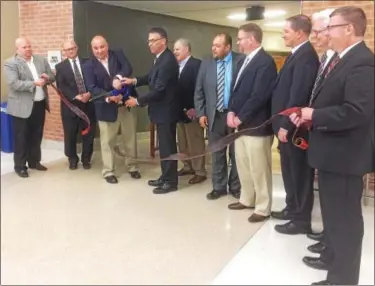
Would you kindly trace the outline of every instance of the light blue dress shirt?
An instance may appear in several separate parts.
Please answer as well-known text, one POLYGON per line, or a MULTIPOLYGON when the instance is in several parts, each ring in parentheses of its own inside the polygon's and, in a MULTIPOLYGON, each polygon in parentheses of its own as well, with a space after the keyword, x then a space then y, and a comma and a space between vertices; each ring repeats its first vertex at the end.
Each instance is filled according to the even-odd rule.
POLYGON ((224 90, 224 108, 227 109, 231 93, 232 73, 232 54, 231 52, 222 60, 218 60, 217 63, 217 76, 219 73, 219 69, 220 65, 224 60, 226 69, 225 71, 224 90))

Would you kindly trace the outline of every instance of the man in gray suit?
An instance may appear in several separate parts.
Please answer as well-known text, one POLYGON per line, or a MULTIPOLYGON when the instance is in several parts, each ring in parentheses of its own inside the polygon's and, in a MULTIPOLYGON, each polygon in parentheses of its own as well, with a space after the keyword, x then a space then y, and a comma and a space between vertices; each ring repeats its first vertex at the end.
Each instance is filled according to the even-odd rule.
POLYGON ((7 113, 13 117, 14 149, 14 168, 16 173, 21 177, 28 177, 26 162, 29 168, 41 171, 48 170, 45 166, 41 165, 41 143, 45 119, 45 109, 49 111, 47 84, 53 82, 55 78, 46 59, 43 56, 33 55, 30 41, 25 38, 18 38, 15 43, 16 49, 16 55, 6 60, 4 64, 4 75, 9 88, 7 113))
MULTIPOLYGON (((202 61, 197 79, 194 100, 197 117, 199 118, 200 125, 204 128, 208 128, 208 137, 209 143, 214 142, 233 132, 234 129, 227 127, 227 121, 228 105, 232 92, 235 76, 239 63, 245 56, 232 51, 232 39, 230 35, 224 33, 220 33, 213 39, 212 50, 213 57, 202 61)), ((227 184, 229 187, 229 192, 236 198, 240 198, 240 184, 235 161, 234 146, 232 143, 229 148, 229 155, 232 165, 228 179, 227 148, 212 154, 212 164, 213 172, 212 176, 213 190, 207 194, 207 199, 217 199, 227 194, 227 184)))

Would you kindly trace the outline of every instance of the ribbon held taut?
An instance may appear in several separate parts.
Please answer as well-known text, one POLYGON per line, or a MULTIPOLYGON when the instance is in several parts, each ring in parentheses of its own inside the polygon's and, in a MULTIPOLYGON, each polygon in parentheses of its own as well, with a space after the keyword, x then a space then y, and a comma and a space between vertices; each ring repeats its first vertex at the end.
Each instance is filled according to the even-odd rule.
POLYGON ((52 83, 50 83, 50 86, 55 90, 57 94, 60 98, 63 103, 75 114, 87 123, 87 128, 81 131, 81 134, 84 135, 88 134, 90 130, 91 126, 90 120, 89 119, 87 115, 79 108, 70 102, 56 86, 52 83))
MULTIPOLYGON (((151 158, 135 158, 129 157, 122 153, 118 145, 115 146, 114 149, 115 154, 123 158, 128 159, 132 159, 138 161, 149 162, 156 161, 179 160, 189 160, 205 156, 208 154, 213 153, 219 151, 223 149, 228 145, 232 143, 240 137, 247 134, 252 130, 259 129, 267 125, 272 123, 272 120, 279 116, 289 116, 294 113, 301 117, 301 107, 294 107, 285 110, 273 116, 262 124, 256 127, 248 128, 242 130, 228 135, 208 145, 205 152, 194 156, 189 156, 183 153, 176 153, 164 158, 153 159, 151 158)), ((292 141, 295 146, 301 149, 305 150, 308 148, 308 144, 304 138, 300 137, 295 137, 298 130, 297 127, 292 137, 292 141)))

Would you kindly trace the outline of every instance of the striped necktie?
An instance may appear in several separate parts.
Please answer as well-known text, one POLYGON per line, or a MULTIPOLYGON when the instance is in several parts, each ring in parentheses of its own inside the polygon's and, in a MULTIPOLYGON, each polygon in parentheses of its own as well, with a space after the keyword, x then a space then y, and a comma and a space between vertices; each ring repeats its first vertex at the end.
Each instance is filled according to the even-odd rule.
POLYGON ((79 94, 87 93, 86 92, 86 90, 84 82, 81 74, 79 70, 78 66, 76 62, 76 59, 73 59, 74 74, 79 94))
POLYGON ((310 98, 309 105, 313 104, 312 103, 313 98, 315 97, 315 92, 316 94, 317 89, 320 85, 321 84, 323 79, 324 79, 323 75, 324 69, 325 64, 327 60, 327 53, 324 53, 322 57, 320 62, 320 66, 314 84, 310 98))
POLYGON ((225 79, 225 63, 223 60, 220 64, 218 73, 217 78, 217 102, 216 107, 218 111, 223 111, 224 109, 224 97, 225 79))
POLYGON ((324 77, 326 78, 329 74, 334 68, 336 65, 340 60, 340 58, 338 54, 336 53, 333 57, 333 59, 329 65, 329 66, 326 72, 324 77))

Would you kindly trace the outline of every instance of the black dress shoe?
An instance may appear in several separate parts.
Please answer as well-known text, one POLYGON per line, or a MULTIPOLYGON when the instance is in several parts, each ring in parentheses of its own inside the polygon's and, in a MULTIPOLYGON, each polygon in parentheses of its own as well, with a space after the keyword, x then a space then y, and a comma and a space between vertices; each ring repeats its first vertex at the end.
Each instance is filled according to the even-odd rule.
POLYGON ((240 199, 240 197, 241 191, 239 190, 229 190, 229 192, 234 198, 239 199, 240 199))
POLYGON ((78 167, 78 163, 76 162, 69 162, 69 169, 72 170, 76 170, 78 167))
POLYGON ((281 211, 275 211, 271 212, 271 216, 274 218, 281 220, 290 220, 292 219, 292 215, 290 211, 286 208, 281 211))
POLYGON ((335 285, 335 284, 328 282, 330 281, 324 280, 323 281, 317 282, 312 283, 311 285, 335 285))
POLYGON ((307 256, 303 257, 303 262, 308 266, 315 269, 322 270, 328 270, 328 265, 326 262, 322 261, 320 257, 310 257, 307 256))
POLYGON ((131 177, 131 178, 136 179, 140 179, 141 177, 141 175, 139 171, 132 171, 134 172, 129 172, 129 173, 131 177))
POLYGON ((34 164, 36 165, 29 165, 30 170, 31 169, 35 169, 39 171, 46 171, 47 169, 46 167, 39 163, 34 164))
POLYGON ((91 169, 91 163, 89 162, 83 162, 82 164, 83 168, 87 170, 90 169, 91 169))
POLYGON ((23 169, 19 170, 15 170, 16 174, 20 177, 25 178, 29 177, 29 175, 26 169, 23 169))
POLYGON ((311 232, 311 227, 308 225, 299 225, 292 221, 282 225, 277 225, 275 226, 275 230, 280 233, 285 234, 293 235, 300 234, 306 234, 310 232, 311 232))
POLYGON ((157 180, 150 180, 148 181, 148 185, 154 187, 158 187, 162 185, 163 183, 163 181, 159 179, 155 179, 157 180))
POLYGON ((307 234, 307 237, 313 240, 318 241, 323 241, 324 237, 324 233, 323 231, 318 233, 313 233, 307 234))
POLYGON ((176 191, 178 190, 177 186, 169 184, 170 183, 165 182, 153 190, 153 193, 156 194, 165 194, 171 192, 176 191))
POLYGON ((308 246, 308 248, 307 248, 310 252, 315 253, 321 254, 325 249, 326 247, 322 242, 318 242, 318 243, 308 246))
POLYGON ((117 178, 113 175, 105 177, 105 179, 107 182, 108 183, 114 184, 118 183, 118 182, 117 178))
POLYGON ((220 191, 215 190, 211 191, 211 192, 206 195, 208 196, 206 196, 208 200, 214 200, 226 195, 227 195, 227 191, 226 190, 224 191, 220 191))

